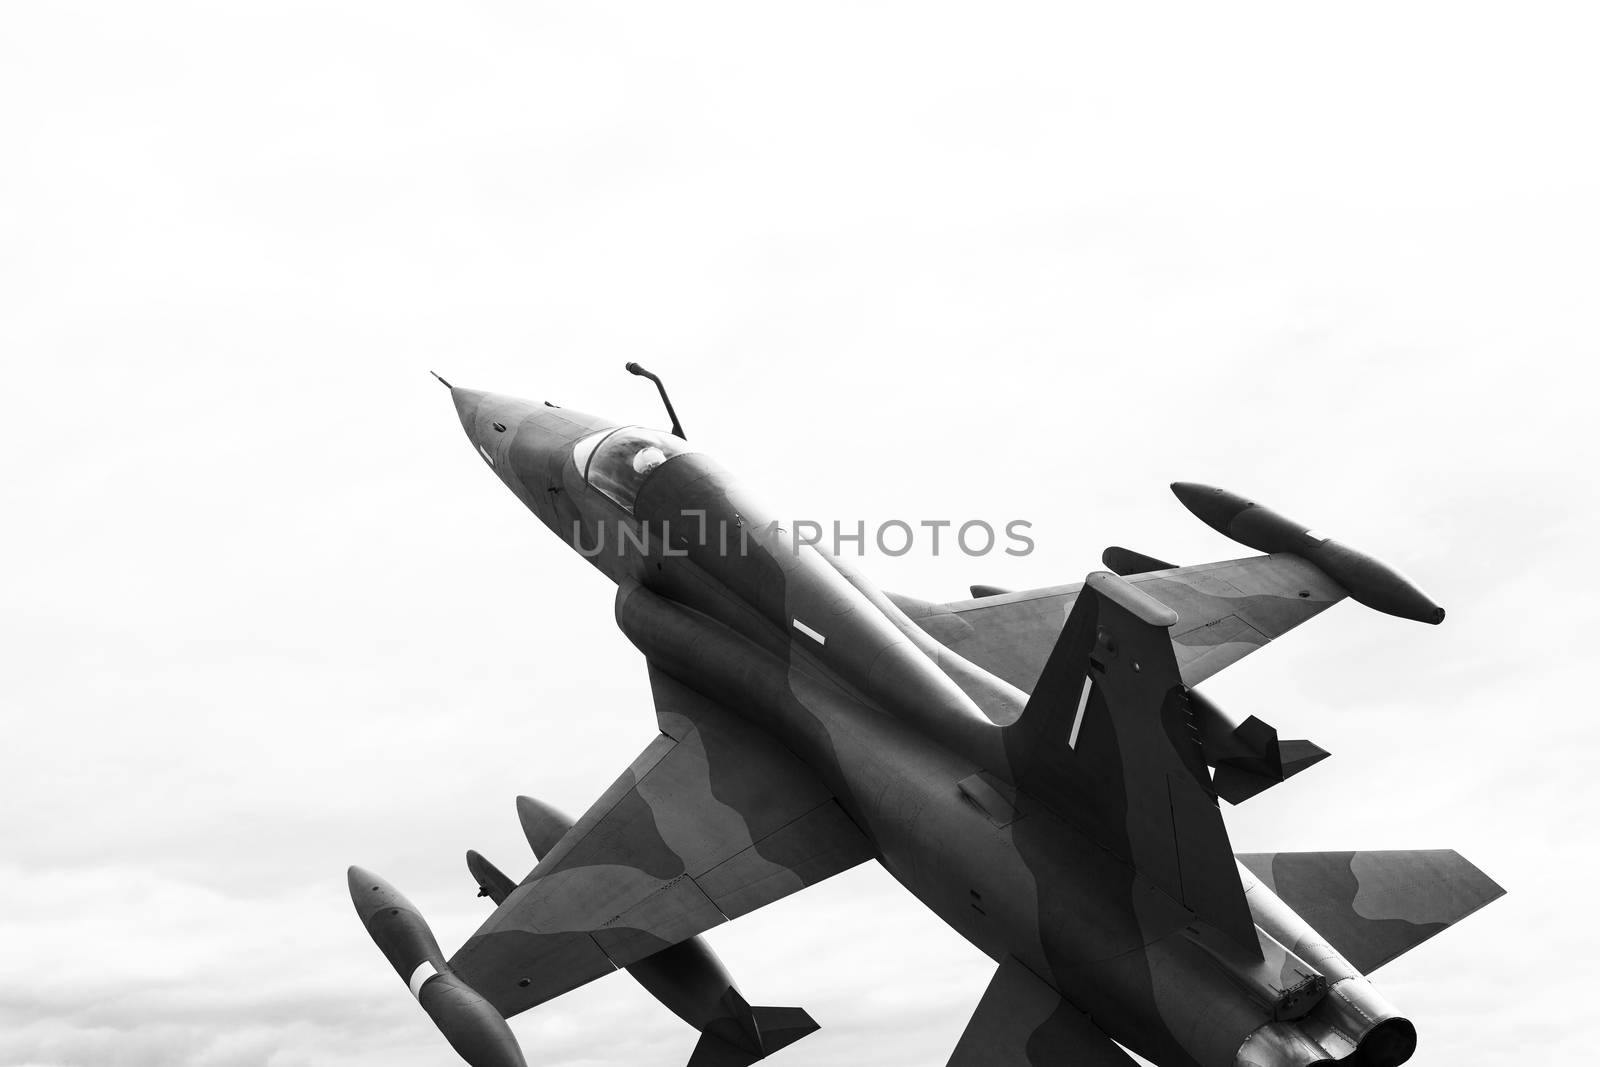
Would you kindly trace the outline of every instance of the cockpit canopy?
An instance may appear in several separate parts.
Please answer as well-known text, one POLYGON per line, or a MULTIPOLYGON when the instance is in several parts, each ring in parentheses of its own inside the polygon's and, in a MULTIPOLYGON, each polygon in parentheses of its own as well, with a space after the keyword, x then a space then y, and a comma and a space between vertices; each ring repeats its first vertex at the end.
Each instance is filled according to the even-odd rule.
POLYGON ((646 480, 657 468, 670 459, 691 451, 685 441, 667 432, 636 426, 627 426, 598 432, 578 442, 573 451, 573 462, 588 484, 631 512, 638 493, 646 480))

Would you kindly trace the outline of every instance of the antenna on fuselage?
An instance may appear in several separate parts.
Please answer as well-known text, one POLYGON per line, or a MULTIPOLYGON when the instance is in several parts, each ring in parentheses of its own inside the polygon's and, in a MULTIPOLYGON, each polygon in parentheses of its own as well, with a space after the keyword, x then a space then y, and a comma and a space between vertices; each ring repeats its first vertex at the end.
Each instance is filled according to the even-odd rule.
POLYGON ((659 377, 646 369, 636 362, 629 362, 625 364, 625 369, 631 374, 649 379, 656 385, 671 421, 671 433, 683 440, 687 440, 664 385, 659 377))

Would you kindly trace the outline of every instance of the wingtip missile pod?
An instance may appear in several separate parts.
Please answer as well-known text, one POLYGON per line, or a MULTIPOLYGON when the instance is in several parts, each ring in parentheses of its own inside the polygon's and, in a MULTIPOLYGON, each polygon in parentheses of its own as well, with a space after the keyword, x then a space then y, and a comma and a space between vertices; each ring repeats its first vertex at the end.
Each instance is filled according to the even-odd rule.
POLYGON ((401 893, 377 874, 352 865, 347 876, 351 899, 364 927, 419 1003, 461 1058, 472 1067, 526 1067, 525 1059, 507 1021, 478 992, 451 971, 428 924, 413 904, 401 893))
POLYGON ((1406 577, 1383 562, 1244 497, 1221 488, 1195 482, 1172 482, 1171 489, 1184 506, 1209 526, 1238 543, 1264 553, 1291 553, 1311 562, 1339 584, 1358 602, 1382 613, 1435 625, 1443 621, 1446 611, 1406 577))

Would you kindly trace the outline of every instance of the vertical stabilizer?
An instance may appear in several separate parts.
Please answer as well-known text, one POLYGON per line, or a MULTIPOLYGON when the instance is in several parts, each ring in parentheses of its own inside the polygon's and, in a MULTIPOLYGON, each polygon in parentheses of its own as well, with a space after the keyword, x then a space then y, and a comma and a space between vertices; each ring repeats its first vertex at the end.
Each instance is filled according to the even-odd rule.
POLYGON ((1007 750, 1019 786, 1067 817, 1083 822, 1102 844, 1127 859, 1139 872, 1248 951, 1258 952, 1256 936, 1169 634, 1177 614, 1113 573, 1090 574, 1020 718, 1007 729, 1007 750))

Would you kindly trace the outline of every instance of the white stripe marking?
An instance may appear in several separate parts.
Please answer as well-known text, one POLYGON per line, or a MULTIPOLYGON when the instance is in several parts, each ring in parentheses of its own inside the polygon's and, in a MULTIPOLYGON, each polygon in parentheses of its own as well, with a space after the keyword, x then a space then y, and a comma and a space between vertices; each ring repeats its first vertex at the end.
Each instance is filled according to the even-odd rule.
POLYGON ((481 443, 478 445, 478 449, 486 461, 492 468, 495 467, 495 461, 491 454, 487 451, 481 443))
POLYGON ((819 644, 825 644, 826 640, 825 636, 796 618, 793 622, 794 627, 815 641, 819 644))
POLYGON ((408 982, 408 986, 414 998, 420 998, 420 988, 432 977, 439 973, 431 962, 424 960, 413 972, 408 982))
POLYGON ((1069 747, 1075 749, 1076 744, 1084 717, 1092 685, 1092 679, 1086 675, 1081 691, 1069 740, 1069 747))

